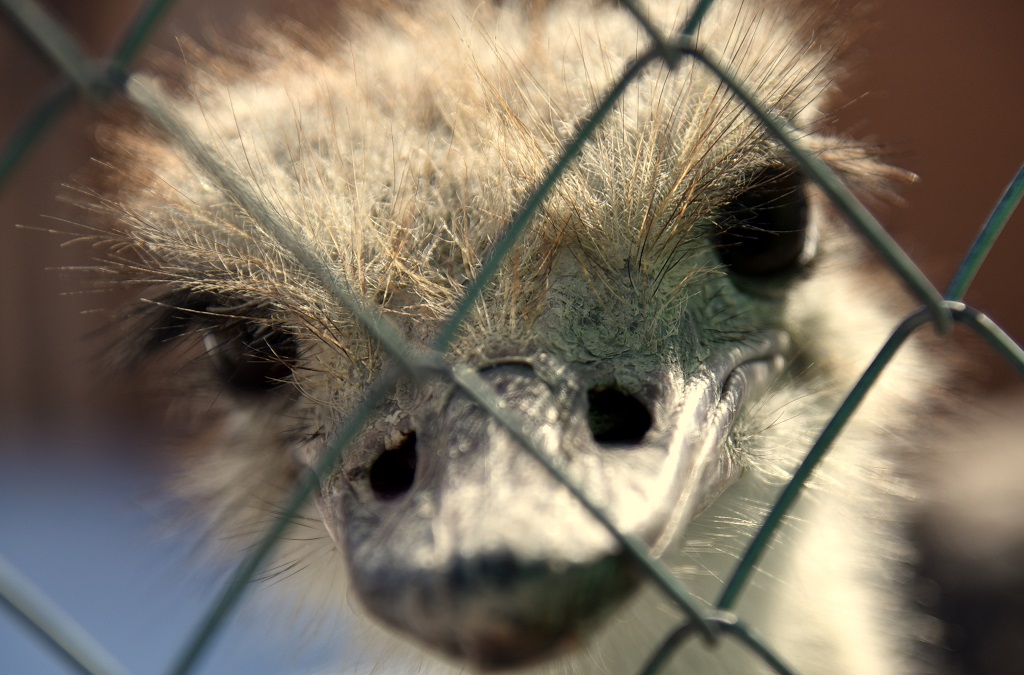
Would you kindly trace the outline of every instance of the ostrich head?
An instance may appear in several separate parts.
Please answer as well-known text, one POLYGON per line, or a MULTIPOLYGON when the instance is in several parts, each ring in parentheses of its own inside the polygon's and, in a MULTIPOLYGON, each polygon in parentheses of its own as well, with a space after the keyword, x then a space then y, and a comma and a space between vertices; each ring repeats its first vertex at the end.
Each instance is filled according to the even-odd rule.
MULTIPOLYGON (((101 202, 119 223, 110 258, 125 277, 145 288, 138 353, 176 358, 182 404, 197 415, 183 490, 228 540, 250 543, 303 474, 316 465, 383 373, 404 373, 326 473, 306 514, 330 539, 282 545, 282 564, 306 567, 303 577, 342 575, 366 613, 417 643, 478 668, 515 667, 549 658, 580 641, 638 586, 643 576, 615 538, 491 415, 444 371, 449 368, 492 390, 502 408, 620 531, 660 553, 687 550, 687 527, 743 475, 761 486, 786 476, 873 348, 870 340, 886 330, 850 270, 851 246, 825 201, 756 118, 715 76, 697 62, 649 66, 628 89, 551 191, 444 347, 443 365, 414 377, 385 343, 392 335, 429 354, 505 231, 580 122, 647 42, 631 15, 611 4, 565 1, 541 8, 448 2, 382 18, 351 18, 348 39, 309 50, 267 33, 262 50, 239 63, 207 56, 189 75, 190 95, 174 99, 141 80, 129 87, 161 123, 109 136, 121 189, 101 202)), ((868 183, 885 173, 861 148, 822 133, 820 104, 831 83, 820 22, 787 16, 777 3, 721 1, 705 17, 697 41, 754 87, 761 102, 803 134, 805 144, 841 174, 868 183)), ((690 3, 658 2, 649 7, 652 21, 668 33, 686 18, 690 3)), ((854 461, 847 485, 878 477, 854 461)))

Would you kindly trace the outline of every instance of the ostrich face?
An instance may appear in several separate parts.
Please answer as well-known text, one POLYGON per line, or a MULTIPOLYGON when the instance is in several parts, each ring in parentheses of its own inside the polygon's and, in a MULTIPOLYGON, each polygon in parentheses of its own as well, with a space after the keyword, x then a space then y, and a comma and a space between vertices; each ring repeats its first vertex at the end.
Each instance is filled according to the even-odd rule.
MULTIPOLYGON (((131 279, 150 285, 148 352, 173 343, 204 352, 181 374, 189 407, 203 412, 185 492, 204 506, 224 533, 250 530, 312 465, 393 359, 339 298, 338 288, 389 323, 414 348, 431 346, 504 229, 580 119, 644 45, 630 16, 614 8, 567 2, 533 13, 503 6, 423 8, 387 21, 356 21, 353 41, 317 57, 269 36, 266 54, 253 55, 254 74, 230 78, 216 59, 192 76, 196 100, 171 105, 186 132, 121 132, 111 144, 128 162, 123 191, 109 206, 122 224, 115 261, 131 279), (203 153, 235 176, 227 181, 203 162, 203 153)), ((817 233, 831 228, 815 195, 769 135, 713 75, 686 61, 674 71, 652 66, 631 88, 557 185, 467 317, 444 357, 450 366, 479 376, 545 454, 626 534, 660 551, 678 543, 687 525, 752 462, 772 458, 771 438, 750 433, 766 395, 810 404, 793 371, 806 375, 815 347, 801 342, 814 313, 793 311, 791 298, 820 268, 830 246, 816 252, 817 233)), ((641 576, 616 539, 497 422, 445 376, 402 379, 321 483, 314 510, 339 550, 352 588, 370 614, 415 640, 481 668, 525 665, 573 644, 636 586, 641 576)), ((700 40, 757 89, 762 102, 808 134, 807 143, 843 171, 870 165, 857 151, 812 134, 817 101, 827 86, 820 53, 805 46, 773 4, 720 2, 704 22, 700 40)), ((656 24, 677 26, 689 8, 660 3, 651 10, 656 24)))

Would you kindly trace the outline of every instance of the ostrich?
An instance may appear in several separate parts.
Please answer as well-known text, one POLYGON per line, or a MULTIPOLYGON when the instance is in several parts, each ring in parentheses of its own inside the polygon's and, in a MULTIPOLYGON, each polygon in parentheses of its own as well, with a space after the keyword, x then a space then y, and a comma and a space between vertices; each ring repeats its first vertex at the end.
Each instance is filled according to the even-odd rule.
MULTIPOLYGON (((623 673, 635 671, 681 614, 653 588, 617 539, 448 373, 457 371, 500 396, 500 405, 620 532, 644 543, 698 597, 712 603, 784 482, 895 323, 890 284, 865 265, 863 249, 774 137, 720 80, 697 62, 649 66, 638 76, 562 175, 446 343, 440 361, 430 359, 443 331, 543 174, 586 115, 648 42, 634 17, 614 3, 578 0, 544 3, 449 0, 347 14, 344 38, 259 33, 260 48, 229 56, 195 55, 187 71, 187 92, 169 94, 153 81, 135 77, 127 89, 149 120, 105 133, 111 188, 92 203, 113 224, 106 270, 141 289, 142 303, 130 313, 128 360, 167 364, 189 451, 177 489, 210 524, 214 543, 241 551, 253 546, 293 489, 319 462, 382 377, 395 381, 338 460, 319 476, 319 487, 269 565, 290 595, 314 606, 359 614, 367 646, 343 672, 440 672, 623 673)), ((895 467, 935 376, 912 348, 897 360, 819 470, 735 608, 784 659, 805 672, 890 673, 907 671, 914 623, 897 590, 904 550, 897 532, 899 502, 910 493, 895 467)), ((705 15, 695 40, 756 90, 759 101, 798 131, 805 145, 851 183, 878 194, 896 173, 860 144, 828 135, 824 105, 833 83, 834 30, 819 7, 765 0, 720 0, 705 15)), ((747 648, 724 642, 679 650, 665 672, 758 672, 766 667, 747 648)), ((684 22, 694 3, 663 0, 645 6, 650 22, 667 34, 684 22)))

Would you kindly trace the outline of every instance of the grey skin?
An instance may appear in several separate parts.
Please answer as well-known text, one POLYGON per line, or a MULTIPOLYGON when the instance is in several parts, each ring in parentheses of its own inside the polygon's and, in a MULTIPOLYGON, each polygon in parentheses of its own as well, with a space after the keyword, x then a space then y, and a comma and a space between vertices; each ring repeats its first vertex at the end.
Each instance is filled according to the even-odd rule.
MULTIPOLYGON (((366 480, 386 434, 368 434, 321 493, 317 508, 347 559, 353 584, 365 606, 379 619, 435 649, 487 669, 521 665, 578 644, 582 635, 639 584, 639 570, 612 535, 496 420, 448 382, 440 380, 401 387, 380 419, 390 419, 392 452, 414 452, 415 474, 407 491, 392 499, 380 499, 366 480)), ((650 427, 640 438, 601 444, 588 424, 588 391, 602 380, 593 368, 571 367, 546 354, 496 360, 477 369, 480 378, 500 395, 503 406, 521 420, 539 450, 556 463, 623 533, 660 550, 680 535, 688 522, 737 477, 740 466, 723 446, 744 400, 758 398, 783 368, 789 339, 782 333, 765 333, 761 339, 726 346, 690 373, 671 362, 649 375, 636 396, 650 412, 650 427)))

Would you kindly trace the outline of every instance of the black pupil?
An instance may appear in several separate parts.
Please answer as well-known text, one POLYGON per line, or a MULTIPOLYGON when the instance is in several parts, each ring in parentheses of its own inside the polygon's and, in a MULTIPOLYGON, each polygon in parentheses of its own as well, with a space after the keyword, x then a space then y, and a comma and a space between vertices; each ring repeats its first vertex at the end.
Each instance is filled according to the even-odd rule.
POLYGON ((297 349, 294 338, 290 334, 254 323, 244 322, 214 329, 207 334, 207 347, 218 373, 225 383, 238 391, 248 393, 259 393, 274 390, 285 384, 291 375, 297 356, 297 349))
POLYGON ((721 261, 731 270, 739 274, 753 276, 766 276, 789 270, 799 263, 806 247, 807 229, 807 206, 803 179, 799 172, 787 167, 774 167, 762 170, 750 182, 750 186, 735 198, 723 213, 723 229, 716 234, 714 241, 721 261))

